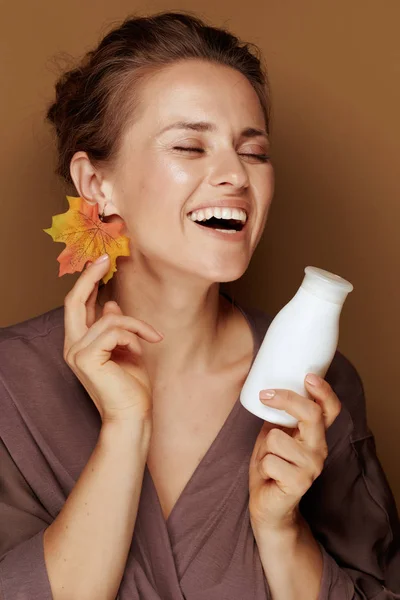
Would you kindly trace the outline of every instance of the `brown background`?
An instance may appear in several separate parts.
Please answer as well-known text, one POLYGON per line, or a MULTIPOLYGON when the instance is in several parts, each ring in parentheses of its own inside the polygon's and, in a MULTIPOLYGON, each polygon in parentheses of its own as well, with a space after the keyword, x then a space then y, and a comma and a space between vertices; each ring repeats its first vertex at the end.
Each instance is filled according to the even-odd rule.
POLYGON ((400 406, 398 372, 400 245, 399 241, 400 207, 399 159, 400 155, 400 46, 398 42, 400 0, 301 0, 196 1, 139 3, 126 0, 108 0, 55 2, 51 0, 0 2, 2 15, 0 119, 2 136, 0 145, 2 293, 0 325, 5 326, 39 314, 63 303, 64 296, 76 281, 76 275, 59 278, 57 257, 65 245, 55 243, 41 230, 51 226, 51 216, 68 209, 62 185, 54 175, 54 142, 44 121, 45 107, 52 98, 57 69, 53 57, 62 51, 77 56, 90 49, 111 26, 135 10, 142 13, 165 9, 184 9, 194 11, 216 25, 225 25, 245 40, 257 43, 264 52, 269 69, 274 101, 272 142, 276 179, 276 192, 264 236, 244 277, 228 287, 238 300, 275 314, 293 295, 301 282, 305 266, 314 265, 332 271, 350 280, 356 289, 349 295, 342 313, 339 349, 349 357, 361 374, 366 388, 369 422, 376 436, 378 452, 400 506, 400 479, 397 466, 400 452, 400 406))

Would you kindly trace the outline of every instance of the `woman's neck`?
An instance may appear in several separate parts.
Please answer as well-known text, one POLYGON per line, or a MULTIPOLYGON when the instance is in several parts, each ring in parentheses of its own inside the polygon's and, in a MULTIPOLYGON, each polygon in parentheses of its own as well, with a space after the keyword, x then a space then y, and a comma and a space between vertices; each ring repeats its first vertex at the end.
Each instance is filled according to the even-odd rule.
POLYGON ((136 285, 118 282, 118 287, 109 283, 116 283, 113 278, 107 285, 99 288, 96 309, 96 321, 101 317, 104 304, 109 300, 116 300, 124 315, 139 319, 158 329, 165 336, 161 342, 151 343, 139 338, 142 351, 142 358, 152 380, 164 380, 187 372, 208 373, 222 368, 226 362, 227 343, 230 333, 230 326, 236 310, 228 300, 220 293, 219 285, 212 286, 201 295, 197 295, 191 290, 156 289, 150 286, 136 285))

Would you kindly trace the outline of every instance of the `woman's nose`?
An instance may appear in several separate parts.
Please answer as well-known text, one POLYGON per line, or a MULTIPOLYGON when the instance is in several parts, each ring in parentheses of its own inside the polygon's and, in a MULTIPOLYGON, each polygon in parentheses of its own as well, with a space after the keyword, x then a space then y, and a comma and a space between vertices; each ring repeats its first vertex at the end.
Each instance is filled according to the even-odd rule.
POLYGON ((240 158, 234 150, 223 152, 218 156, 214 155, 212 162, 212 171, 210 175, 210 183, 213 185, 229 184, 237 188, 246 188, 249 184, 248 173, 240 158))

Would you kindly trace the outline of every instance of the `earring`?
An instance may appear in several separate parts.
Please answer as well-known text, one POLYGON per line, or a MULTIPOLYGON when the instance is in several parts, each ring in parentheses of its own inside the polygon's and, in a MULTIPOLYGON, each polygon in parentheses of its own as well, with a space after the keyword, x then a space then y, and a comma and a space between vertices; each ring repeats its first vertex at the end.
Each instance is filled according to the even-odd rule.
POLYGON ((67 273, 81 272, 89 259, 92 263, 106 250, 110 257, 110 269, 103 279, 105 285, 116 270, 116 260, 118 256, 130 256, 129 238, 122 233, 124 225, 122 222, 106 223, 101 227, 97 227, 93 236, 93 225, 97 218, 102 222, 105 217, 105 210, 106 202, 100 215, 99 212, 99 204, 86 202, 84 198, 67 196, 69 207, 67 211, 61 214, 53 215, 51 228, 43 229, 56 242, 63 242, 66 246, 57 259, 60 264, 59 277, 67 273))
POLYGON ((106 201, 103 207, 102 213, 100 214, 99 215, 99 219, 103 222, 104 222, 105 212, 105 207, 107 203, 107 201, 106 201))

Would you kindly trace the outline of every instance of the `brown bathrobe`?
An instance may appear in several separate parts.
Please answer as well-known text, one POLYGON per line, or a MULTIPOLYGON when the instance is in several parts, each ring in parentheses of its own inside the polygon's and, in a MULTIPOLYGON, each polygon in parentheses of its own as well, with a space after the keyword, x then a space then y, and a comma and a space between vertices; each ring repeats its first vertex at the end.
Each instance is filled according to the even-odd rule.
MULTIPOLYGON (((58 515, 95 447, 101 426, 99 413, 83 386, 63 359, 64 309, 63 305, 36 317, 0 329, 0 600, 52 600, 52 595, 43 554, 43 531, 58 515)), ((140 502, 131 545, 117 600, 268 600, 271 596, 249 520, 248 503, 248 471, 250 457, 263 420, 244 409, 238 398, 224 424, 187 484, 166 522, 149 470, 145 468, 140 502)), ((329 453, 323 471, 303 498, 300 507, 321 547, 324 563, 320 600, 386 600, 400 598, 400 571, 399 522, 394 499, 376 454, 373 434, 366 423, 366 409, 362 383, 356 369, 343 354, 337 351, 326 378, 342 402, 341 413, 327 431, 329 453)), ((255 356, 272 318, 259 309, 238 306, 253 331, 255 356)))

